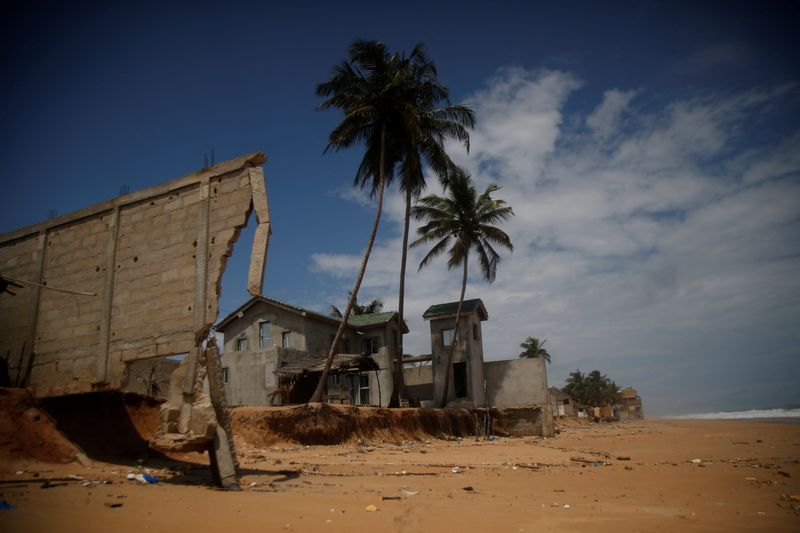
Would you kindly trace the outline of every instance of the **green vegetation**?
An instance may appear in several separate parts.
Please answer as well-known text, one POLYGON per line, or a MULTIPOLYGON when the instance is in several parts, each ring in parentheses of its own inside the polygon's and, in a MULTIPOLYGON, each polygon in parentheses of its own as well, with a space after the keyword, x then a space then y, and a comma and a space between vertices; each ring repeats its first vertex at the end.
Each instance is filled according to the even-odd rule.
POLYGON ((519 345, 523 350, 519 355, 520 358, 543 358, 547 363, 551 363, 551 357, 547 350, 543 347, 547 340, 540 340, 535 337, 529 337, 519 345))
MULTIPOLYGON (((381 299, 375 299, 365 305, 358 304, 357 298, 354 298, 351 314, 354 315, 361 315, 377 313, 381 312, 383 309, 383 303, 381 299)), ((343 315, 337 306, 331 304, 330 309, 330 317, 340 319, 344 316, 343 315)), ((350 296, 348 295, 348 300, 350 296)))
POLYGON ((619 392, 619 388, 614 381, 610 380, 606 375, 602 374, 597 370, 594 370, 587 375, 582 374, 579 369, 570 374, 566 381, 566 385, 562 390, 586 406, 598 406, 613 405, 621 402, 621 398, 619 392))

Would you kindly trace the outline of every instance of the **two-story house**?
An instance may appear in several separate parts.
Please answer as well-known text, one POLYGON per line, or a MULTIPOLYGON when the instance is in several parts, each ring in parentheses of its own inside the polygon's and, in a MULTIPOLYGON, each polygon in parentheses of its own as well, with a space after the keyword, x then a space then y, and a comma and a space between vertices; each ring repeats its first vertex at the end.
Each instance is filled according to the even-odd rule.
MULTIPOLYGON (((252 298, 225 318, 216 326, 216 330, 224 335, 224 346, 221 361, 227 399, 230 405, 275 405, 306 402, 317 383, 326 356, 340 324, 340 320, 297 306, 262 296, 252 298)), ((406 325, 401 325, 396 311, 350 316, 329 379, 324 400, 359 405, 388 405, 393 386, 392 365, 401 331, 408 332, 406 325)))

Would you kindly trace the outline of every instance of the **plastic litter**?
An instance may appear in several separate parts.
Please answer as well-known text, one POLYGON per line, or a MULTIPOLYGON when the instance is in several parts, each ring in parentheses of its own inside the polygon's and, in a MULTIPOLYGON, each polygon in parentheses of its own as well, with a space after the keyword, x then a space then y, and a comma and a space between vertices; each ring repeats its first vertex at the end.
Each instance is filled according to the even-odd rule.
POLYGON ((0 502, 0 510, 12 510, 16 508, 14 505, 4 500, 3 500, 1 501, 0 502))

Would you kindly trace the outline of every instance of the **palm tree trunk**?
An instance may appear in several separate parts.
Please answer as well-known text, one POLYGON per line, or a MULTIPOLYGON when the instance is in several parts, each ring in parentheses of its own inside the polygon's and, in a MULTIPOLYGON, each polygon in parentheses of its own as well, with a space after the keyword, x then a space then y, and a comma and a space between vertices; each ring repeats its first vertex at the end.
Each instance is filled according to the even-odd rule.
POLYGON ((403 366, 403 344, 404 304, 405 280, 406 269, 411 206, 411 193, 410 189, 406 191, 406 198, 403 239, 402 246, 401 266, 399 287, 398 312, 400 329, 396 351, 396 355, 394 377, 394 383, 390 406, 399 406, 400 393, 404 385, 403 366))
POLYGON ((443 394, 440 403, 440 407, 446 407, 449 391, 450 374, 451 375, 455 348, 458 341, 459 326, 467 281, 468 257, 468 252, 464 257, 464 261, 462 285, 459 303, 457 309, 455 325, 445 373, 445 380, 443 394))
POLYGON ((377 232, 382 212, 382 205, 385 186, 384 160, 385 156, 385 138, 386 128, 384 124, 381 129, 380 152, 380 175, 376 211, 375 217, 367 245, 355 283, 336 334, 329 351, 324 369, 316 388, 309 402, 321 402, 327 379, 338 346, 347 324, 363 279, 377 232))

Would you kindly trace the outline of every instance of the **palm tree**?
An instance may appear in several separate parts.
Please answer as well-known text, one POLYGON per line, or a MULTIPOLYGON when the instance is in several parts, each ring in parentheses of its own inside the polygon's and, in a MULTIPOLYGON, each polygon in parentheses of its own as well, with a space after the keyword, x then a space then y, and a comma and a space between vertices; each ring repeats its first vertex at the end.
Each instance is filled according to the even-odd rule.
POLYGON ((322 401, 323 392, 334 356, 355 302, 366 268, 378 228, 382 211, 383 196, 386 185, 392 178, 396 151, 394 137, 389 137, 397 128, 405 112, 408 92, 408 77, 402 67, 406 59, 397 54, 390 54, 382 42, 357 40, 349 47, 349 59, 334 68, 330 79, 316 87, 317 95, 325 98, 320 109, 340 108, 344 114, 342 122, 330 133, 325 152, 334 149, 338 151, 363 143, 365 147, 365 153, 356 174, 355 183, 363 189, 368 187, 373 197, 377 197, 375 217, 363 258, 339 327, 329 350, 324 369, 310 402, 322 401))
POLYGON ((518 355, 521 358, 543 358, 547 363, 551 363, 551 357, 547 350, 544 348, 544 344, 548 341, 546 339, 541 341, 538 338, 529 336, 520 346, 524 351, 518 355))
POLYGON ((455 169, 450 179, 446 198, 432 195, 421 198, 412 210, 412 215, 419 221, 426 223, 417 230, 420 237, 412 243, 411 247, 433 242, 433 246, 420 263, 419 271, 446 250, 449 256, 447 268, 452 269, 459 266, 463 268, 461 292, 456 314, 456 319, 446 369, 443 395, 440 402, 441 407, 446 406, 449 390, 449 383, 455 346, 457 342, 461 315, 468 275, 468 260, 471 249, 476 251, 483 276, 490 283, 494 281, 498 264, 501 258, 492 245, 499 245, 513 252, 513 246, 507 234, 494 225, 513 217, 513 211, 502 199, 492 199, 491 194, 500 188, 492 184, 479 196, 471 177, 461 169, 455 169))
POLYGON ((583 404, 587 404, 584 400, 586 384, 585 383, 585 377, 583 373, 582 374, 579 369, 570 374, 566 381, 566 384, 563 389, 566 393, 573 397, 583 404))
MULTIPOLYGON (((469 135, 466 129, 474 127, 475 120, 473 111, 467 106, 450 104, 449 90, 438 82, 435 65, 425 54, 422 44, 417 44, 409 57, 408 68, 412 82, 413 104, 408 106, 402 131, 398 136, 398 153, 400 168, 400 188, 405 198, 405 206, 398 302, 398 313, 400 324, 404 319, 404 300, 408 242, 412 200, 417 198, 426 187, 426 180, 423 171, 424 161, 445 185, 453 164, 443 148, 446 137, 453 137, 462 142, 468 152, 469 148, 469 135)), ((394 388, 390 405, 397 405, 402 384, 403 331, 398 338, 394 388)))
MULTIPOLYGON (((380 298, 374 299, 368 304, 364 305, 358 304, 357 297, 354 301, 351 315, 361 315, 377 313, 381 312, 383 308, 383 302, 380 298)), ((330 317, 340 319, 344 316, 343 315, 338 307, 331 305, 330 308, 330 317)), ((348 293, 348 300, 350 295, 348 293)))
POLYGON ((620 396, 618 387, 615 382, 597 370, 594 370, 587 375, 582 374, 578 369, 570 374, 563 389, 566 393, 575 398, 584 405, 591 406, 613 405, 620 402, 620 396))

